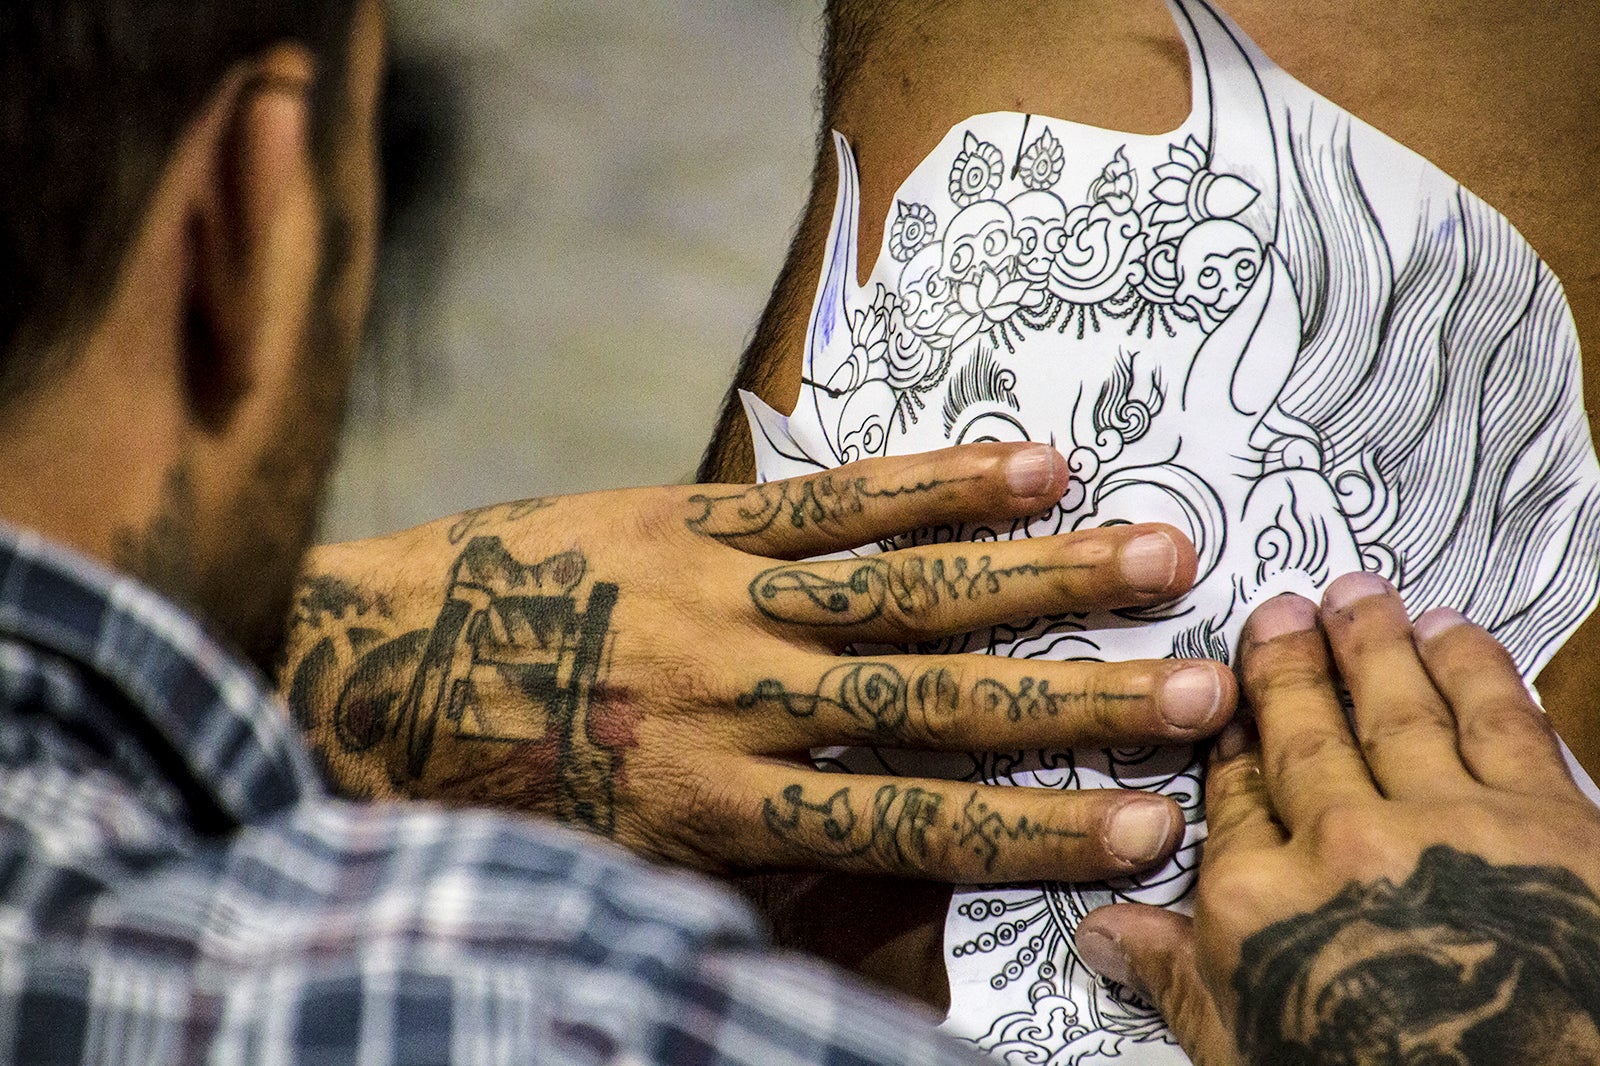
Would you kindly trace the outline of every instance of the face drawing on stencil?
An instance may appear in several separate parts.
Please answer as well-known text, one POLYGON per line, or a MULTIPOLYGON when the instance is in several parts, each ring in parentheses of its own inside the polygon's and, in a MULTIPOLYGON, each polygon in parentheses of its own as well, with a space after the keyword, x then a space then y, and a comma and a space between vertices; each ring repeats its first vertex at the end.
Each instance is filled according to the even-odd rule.
MULTIPOLYGON (((1069 456, 1075 483, 1059 509, 1043 521, 1002 532, 1034 535, 1114 522, 1166 520, 1186 531, 1201 549, 1201 581, 1224 586, 1207 615, 1188 609, 1165 623, 1145 612, 1140 654, 1165 655, 1192 647, 1210 653, 1235 615, 1293 560, 1325 579, 1330 565, 1361 566, 1354 538, 1336 536, 1342 522, 1332 486, 1318 473, 1290 467, 1303 448, 1263 445, 1263 419, 1293 366, 1301 333, 1293 286, 1261 237, 1239 219, 1264 193, 1243 177, 1214 170, 1209 148, 1191 135, 1171 145, 1145 173, 1118 147, 1089 172, 1071 166, 1049 121, 1010 115, 1015 139, 1004 145, 962 129, 946 173, 924 183, 943 197, 896 202, 870 296, 859 306, 839 275, 824 286, 812 330, 811 368, 830 370, 813 394, 824 436, 836 462, 978 441, 1051 440, 1069 456), (1335 535, 1312 545, 1298 524, 1280 525, 1284 503, 1335 535), (1229 542, 1275 553, 1223 564, 1229 542), (828 315, 848 326, 820 343, 820 322, 828 315)), ((854 244, 854 220, 840 208, 834 246, 854 244)), ((848 148, 841 143, 841 185, 855 181, 848 148)), ((1097 658, 1098 642, 1086 637, 1078 653, 1097 658)), ((1060 647, 1061 632, 1037 638, 1060 647)))
MULTIPOLYGON (((1022 113, 981 114, 956 126, 897 190, 870 279, 857 285, 858 175, 849 145, 836 136, 840 190, 808 338, 801 399, 788 417, 745 395, 761 478, 788 477, 864 458, 987 440, 1052 442, 1068 459, 1074 479, 1058 508, 1027 522, 916 533, 914 540, 1039 536, 1117 522, 1169 521, 1193 539, 1200 561, 1196 587, 1179 602, 1154 609, 1038 619, 942 642, 934 649, 1065 660, 1208 656, 1226 661, 1251 606, 1283 590, 1312 594, 1335 575, 1363 568, 1393 579, 1413 613, 1449 605, 1488 627, 1532 678, 1600 597, 1600 478, 1581 402, 1576 333, 1559 284, 1509 222, 1430 164, 1306 89, 1273 64, 1205 0, 1168 0, 1192 58, 1193 113, 1172 134, 1139 137, 1022 113)), ((1188 752, 1159 749, 1026 752, 933 758, 855 748, 818 754, 820 762, 871 773, 926 773, 1055 788, 1126 786, 1160 790, 1184 806, 1191 829, 1168 867, 1118 884, 990 886, 958 890, 945 927, 952 1002, 948 1026, 1004 1061, 1185 1063, 1154 1010, 1096 979, 1074 956, 1071 931, 1091 908, 1120 898, 1181 907, 1191 888, 1204 832, 1199 765, 1188 752)))

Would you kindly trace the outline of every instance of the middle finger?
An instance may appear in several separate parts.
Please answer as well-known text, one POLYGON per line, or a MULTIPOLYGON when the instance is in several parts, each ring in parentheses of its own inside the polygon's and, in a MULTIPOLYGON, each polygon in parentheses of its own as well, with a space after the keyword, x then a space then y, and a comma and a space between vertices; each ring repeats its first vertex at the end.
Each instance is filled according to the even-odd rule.
POLYGON ((1387 797, 1399 799, 1415 796, 1435 797, 1447 790, 1459 791, 1474 784, 1458 750, 1456 721, 1420 661, 1406 609, 1392 586, 1376 574, 1357 572, 1338 577, 1323 593, 1321 621, 1341 676, 1351 696, 1353 730, 1377 784, 1387 797))
POLYGON ((849 559, 791 563, 762 570, 748 586, 752 603, 766 619, 790 632, 797 630, 822 643, 837 646, 855 643, 907 643, 967 632, 1020 619, 1160 603, 1185 591, 1193 580, 1196 562, 1192 547, 1174 528, 1158 525, 1132 525, 1088 530, 1064 535, 996 542, 944 544, 849 559))

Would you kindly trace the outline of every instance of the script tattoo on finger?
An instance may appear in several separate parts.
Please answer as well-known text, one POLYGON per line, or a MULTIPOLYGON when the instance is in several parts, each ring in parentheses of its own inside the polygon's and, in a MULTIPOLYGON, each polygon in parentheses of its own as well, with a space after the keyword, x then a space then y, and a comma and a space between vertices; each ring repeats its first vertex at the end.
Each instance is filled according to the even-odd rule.
POLYGON ((973 790, 963 806, 961 819, 955 823, 955 845, 970 850, 980 863, 985 872, 992 872, 1003 849, 1008 845, 1018 843, 1033 843, 1044 839, 1075 840, 1087 836, 1083 831, 1058 828, 1037 822, 1024 815, 1009 820, 991 808, 979 792, 973 790))
POLYGON ((1012 567, 995 567, 991 556, 928 559, 918 555, 900 559, 869 558, 835 563, 788 564, 764 571, 750 583, 751 600, 762 614, 775 621, 811 626, 836 627, 861 625, 880 618, 891 604, 904 616, 913 617, 945 604, 965 602, 996 595, 1017 580, 1035 579, 1055 571, 1089 569, 1087 565, 1020 564, 1012 567))
POLYGON ((554 498, 534 498, 525 500, 470 509, 459 514, 447 533, 448 542, 452 546, 459 546, 470 536, 491 521, 513 523, 523 520, 535 513, 553 505, 554 498))
POLYGON ((872 857, 876 866, 897 869, 925 869, 930 855, 928 832, 937 822, 943 796, 914 786, 883 784, 874 793, 868 810, 859 814, 854 806, 851 786, 842 787, 820 802, 807 801, 802 784, 788 785, 777 799, 765 799, 762 816, 771 833, 811 855, 829 859, 872 857))
POLYGON ((982 873, 992 873, 1006 850, 1017 843, 1034 843, 1046 839, 1081 839, 1084 832, 1053 827, 1022 816, 1010 819, 991 809, 977 789, 969 794, 958 818, 942 822, 943 795, 914 786, 884 784, 874 792, 868 812, 857 813, 850 786, 841 787, 821 802, 806 800, 803 785, 788 785, 777 799, 764 800, 763 817, 771 832, 809 854, 832 859, 872 857, 880 868, 927 871, 934 852, 929 839, 931 830, 948 831, 955 847, 971 852, 982 873))
POLYGON ((976 711, 1001 715, 1011 722, 1057 718, 1064 713, 1081 714, 1097 706, 1104 707, 1120 703, 1146 703, 1150 698, 1145 695, 1110 691, 1077 689, 1062 691, 1053 688, 1048 679, 1022 677, 1014 687, 994 678, 981 679, 973 687, 972 702, 976 711))
POLYGON ((611 836, 615 830, 615 787, 626 778, 624 756, 636 743, 637 713, 625 695, 605 685, 618 585, 591 580, 585 555, 571 550, 528 565, 515 558, 497 536, 470 539, 450 569, 442 602, 430 626, 406 630, 396 622, 392 606, 339 582, 311 586, 303 604, 326 634, 302 657, 289 682, 290 703, 303 725, 324 726, 346 758, 377 758, 395 792, 544 811, 560 821, 611 836), (336 692, 330 715, 316 709, 329 690, 336 692))
POLYGON ((792 717, 808 719, 830 712, 845 715, 866 727, 874 738, 887 743, 905 739, 907 723, 915 716, 929 734, 937 734, 942 723, 955 715, 961 703, 961 693, 954 672, 939 666, 919 673, 910 681, 890 663, 863 661, 845 663, 826 672, 813 692, 794 691, 774 678, 761 681, 750 692, 740 695, 735 704, 744 711, 776 705, 792 717))
POLYGON ((685 521, 689 530, 725 542, 764 534, 778 527, 787 527, 797 531, 824 527, 863 513, 874 502, 927 494, 952 486, 979 480, 975 477, 930 480, 888 488, 872 486, 866 476, 851 477, 829 472, 820 476, 756 485, 725 496, 695 495, 688 501, 701 512, 685 521))
POLYGON ((1406 882, 1352 883, 1326 905, 1263 928, 1245 941, 1233 984, 1239 999, 1235 1034, 1249 1062, 1322 1064, 1423 1062, 1478 1066, 1515 1062, 1600 1062, 1600 898, 1573 872, 1557 866, 1500 866, 1443 845, 1427 849, 1406 882))
POLYGON ((747 711, 775 707, 795 718, 808 719, 831 714, 845 716, 868 728, 871 740, 890 744, 909 739, 908 725, 919 722, 923 736, 935 737, 967 706, 975 716, 1000 716, 1012 723, 1076 716, 1118 704, 1149 702, 1150 696, 1098 688, 1058 690, 1046 679, 1024 676, 1012 684, 993 677, 982 677, 965 689, 954 670, 936 666, 917 672, 909 679, 890 662, 853 660, 826 671, 812 691, 795 690, 776 679, 766 678, 736 699, 736 706, 747 711))

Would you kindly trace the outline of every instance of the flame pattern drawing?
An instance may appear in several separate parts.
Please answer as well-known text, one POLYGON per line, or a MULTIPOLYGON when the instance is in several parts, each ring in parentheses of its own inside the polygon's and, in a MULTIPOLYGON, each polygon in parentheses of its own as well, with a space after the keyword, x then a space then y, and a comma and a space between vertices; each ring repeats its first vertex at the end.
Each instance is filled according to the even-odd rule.
MULTIPOLYGON (((1436 168, 1292 80, 1204 0, 1168 0, 1194 65, 1192 115, 1171 135, 1144 138, 1019 113, 978 115, 956 127, 900 188, 869 283, 856 285, 858 176, 849 144, 836 136, 840 192, 807 342, 805 381, 795 413, 786 417, 745 395, 764 481, 866 458, 985 440, 1052 440, 1070 460, 1074 485, 1052 512, 1014 525, 921 531, 906 542, 1046 535, 1121 521, 1168 521, 1190 534, 1201 557, 1196 589, 1180 602, 1153 610, 1046 618, 941 642, 927 649, 1040 658, 1108 659, 1200 655, 1226 660, 1251 605, 1285 590, 1312 594, 1336 574, 1363 568, 1395 580, 1412 611, 1448 604, 1490 628, 1532 678, 1600 597, 1600 478, 1581 401, 1577 335, 1559 283, 1509 222, 1436 168)), ((1115 898, 1184 906, 1205 836, 1200 771, 1189 751, 1134 750, 1027 752, 931 760, 883 750, 819 752, 819 762, 846 771, 930 773, 1045 788, 1143 787, 1174 795, 1189 814, 1185 844, 1168 868, 1117 884, 1008 886, 958 891, 945 930, 953 1000, 948 1026, 1009 1063, 1185 1062, 1152 1009, 1097 981, 1073 954, 1071 933, 1083 913, 1115 898)))

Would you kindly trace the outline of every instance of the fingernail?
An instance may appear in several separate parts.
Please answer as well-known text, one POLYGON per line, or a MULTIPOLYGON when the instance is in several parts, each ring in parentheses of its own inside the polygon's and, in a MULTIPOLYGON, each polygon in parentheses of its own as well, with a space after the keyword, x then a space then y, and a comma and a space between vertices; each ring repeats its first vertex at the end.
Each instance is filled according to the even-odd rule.
POLYGON ((1117 941, 1111 936, 1096 929, 1084 929, 1080 928, 1074 936, 1078 957, 1098 976, 1108 981, 1125 986, 1134 987, 1134 983, 1127 959, 1117 941))
POLYGON ((1268 601, 1256 609, 1247 622, 1247 631, 1250 640, 1255 643, 1265 643, 1283 636, 1313 629, 1317 623, 1317 608, 1310 601, 1291 593, 1285 593, 1268 601))
POLYGON ((1008 486, 1013 495, 1020 498, 1038 497, 1047 494, 1055 481, 1057 461, 1061 463, 1064 472, 1065 462, 1051 445, 1039 444, 1021 451, 1010 458, 1006 465, 1006 474, 1008 486))
POLYGON ((1222 689, 1215 670, 1204 666, 1190 666, 1179 669, 1169 676, 1161 688, 1158 707, 1162 718, 1171 725, 1183 729, 1194 729, 1204 726, 1215 715, 1221 701, 1222 689))
POLYGON ((1170 588, 1176 576, 1178 565, 1178 550, 1169 537, 1159 533, 1151 533, 1137 537, 1123 546, 1118 557, 1123 577, 1129 586, 1139 591, 1160 592, 1170 588))
POLYGON ((1214 742, 1214 758, 1220 761, 1229 761, 1241 755, 1249 745, 1251 740, 1249 731, 1243 722, 1235 720, 1222 730, 1214 742))
POLYGON ((1106 844, 1110 851, 1125 862, 1142 865, 1153 861, 1165 852, 1172 828, 1172 815, 1169 806, 1163 802, 1129 802, 1113 815, 1106 833, 1106 844))
POLYGON ((1448 630, 1467 623, 1468 619, 1458 611, 1440 607, 1424 612, 1415 622, 1413 626, 1414 641, 1418 643, 1425 643, 1448 630))
POLYGON ((1340 611, 1361 600, 1375 596, 1392 594, 1394 590, 1390 583, 1378 575, 1365 572, 1354 572, 1335 579, 1324 591, 1322 599, 1322 610, 1333 612, 1340 611))

